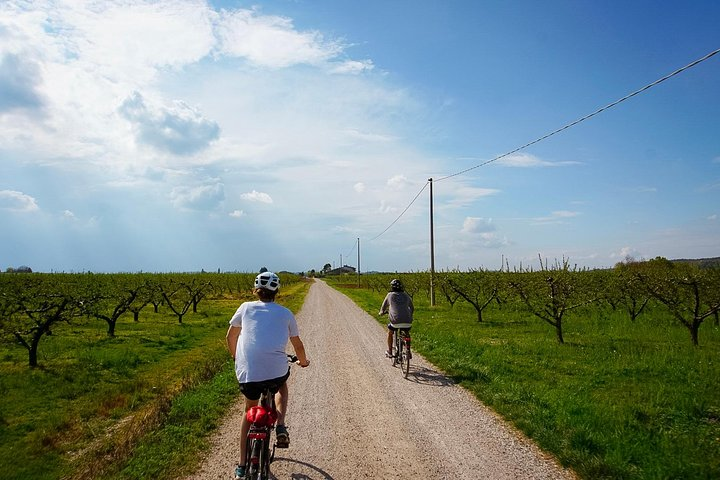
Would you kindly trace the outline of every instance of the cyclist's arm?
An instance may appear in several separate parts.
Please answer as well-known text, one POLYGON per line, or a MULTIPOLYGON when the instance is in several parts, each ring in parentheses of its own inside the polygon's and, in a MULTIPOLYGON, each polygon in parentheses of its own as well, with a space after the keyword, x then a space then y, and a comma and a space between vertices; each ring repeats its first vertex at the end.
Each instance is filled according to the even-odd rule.
POLYGON ((235 359, 236 354, 237 344, 241 331, 241 327, 233 326, 231 325, 228 330, 226 336, 226 342, 227 348, 232 358, 235 359))
POLYGON ((289 338, 294 350, 296 355, 298 359, 298 364, 302 367, 307 367, 310 363, 306 356, 304 345, 299 336, 292 336, 289 338))
POLYGON ((380 310, 379 315, 383 315, 388 313, 389 302, 389 298, 390 297, 386 296, 381 306, 380 310))

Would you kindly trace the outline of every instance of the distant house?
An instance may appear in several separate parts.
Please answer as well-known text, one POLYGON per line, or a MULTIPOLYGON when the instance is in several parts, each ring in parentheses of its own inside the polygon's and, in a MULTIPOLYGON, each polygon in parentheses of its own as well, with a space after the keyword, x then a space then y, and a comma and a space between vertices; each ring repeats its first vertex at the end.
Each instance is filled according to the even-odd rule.
POLYGON ((338 275, 356 273, 356 268, 349 266, 346 265, 341 267, 330 270, 326 272, 326 275, 338 275))

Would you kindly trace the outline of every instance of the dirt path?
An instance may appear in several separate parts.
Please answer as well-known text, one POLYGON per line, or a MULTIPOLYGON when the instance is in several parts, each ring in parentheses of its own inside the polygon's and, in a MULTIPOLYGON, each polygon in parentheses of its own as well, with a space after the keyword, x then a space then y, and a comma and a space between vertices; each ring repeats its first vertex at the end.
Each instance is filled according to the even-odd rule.
MULTIPOLYGON (((509 427, 496 415, 438 371, 418 355, 414 355, 408 380, 383 355, 385 329, 348 298, 319 281, 315 281, 297 318, 312 366, 304 369, 294 367, 289 381, 290 401, 287 422, 291 437, 291 448, 278 451, 271 470, 276 479, 336 480, 369 478, 382 479, 574 479, 572 473, 562 469, 529 441, 509 427)), ((186 480, 231 479, 238 454, 238 435, 242 408, 239 402, 214 437, 212 451, 195 475, 186 480)))

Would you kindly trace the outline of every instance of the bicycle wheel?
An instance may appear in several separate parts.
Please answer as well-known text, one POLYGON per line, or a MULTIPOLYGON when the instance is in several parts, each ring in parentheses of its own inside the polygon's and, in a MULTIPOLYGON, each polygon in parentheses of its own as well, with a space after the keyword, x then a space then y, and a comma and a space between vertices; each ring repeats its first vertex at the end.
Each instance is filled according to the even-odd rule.
POLYGON ((395 343, 395 356, 396 364, 402 366, 404 358, 404 350, 403 345, 402 334, 400 330, 396 330, 395 333, 396 342, 395 343))
POLYGON ((246 458, 246 478, 250 480, 259 480, 261 471, 261 458, 262 440, 258 439, 254 439, 247 441, 249 442, 246 458))
POLYGON ((409 372, 411 355, 410 350, 410 342, 408 338, 402 342, 403 344, 403 348, 405 351, 403 360, 401 365, 403 370, 404 377, 407 378, 409 372))
POLYGON ((270 451, 269 447, 270 443, 270 432, 268 429, 268 437, 263 441, 263 445, 261 447, 259 467, 259 473, 257 477, 258 480, 268 480, 269 476, 270 456, 270 451))
POLYGON ((393 347, 391 351, 392 355, 391 362, 394 367, 397 363, 397 331, 393 331, 393 347))

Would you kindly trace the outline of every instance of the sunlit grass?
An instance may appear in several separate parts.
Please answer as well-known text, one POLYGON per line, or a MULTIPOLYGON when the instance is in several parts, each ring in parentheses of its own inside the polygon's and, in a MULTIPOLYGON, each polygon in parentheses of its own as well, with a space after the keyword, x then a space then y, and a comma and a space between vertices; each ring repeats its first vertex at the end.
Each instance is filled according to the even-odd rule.
MULTIPOLYGON (((119 319, 115 338, 108 338, 106 324, 100 320, 77 319, 69 325, 58 325, 50 336, 45 337, 39 351, 40 368, 30 369, 27 365, 27 353, 22 347, 4 344, 0 356, 0 471, 3 479, 72 478, 173 478, 178 470, 189 469, 207 446, 206 437, 239 394, 231 362, 225 348, 225 334, 230 318, 241 301, 253 298, 249 295, 239 299, 207 299, 201 302, 198 313, 187 313, 181 325, 170 311, 154 313, 151 306, 143 310, 137 323, 128 315, 119 319)), ((283 291, 279 301, 297 312, 308 289, 308 284, 298 283, 283 291)))
MULTIPOLYGON (((685 329, 657 308, 632 323, 626 315, 606 309, 588 309, 566 318, 564 346, 557 342, 551 326, 518 310, 493 308, 486 313, 484 323, 478 323, 474 310, 459 302, 453 309, 446 305, 430 307, 426 298, 415 298, 416 310, 412 347, 550 452, 585 478, 672 479, 720 479, 720 329, 708 322, 701 329, 702 346, 692 347, 685 329)), ((375 318, 383 295, 355 289, 341 289, 375 318)))

